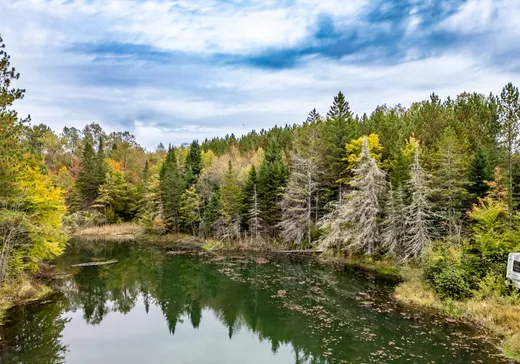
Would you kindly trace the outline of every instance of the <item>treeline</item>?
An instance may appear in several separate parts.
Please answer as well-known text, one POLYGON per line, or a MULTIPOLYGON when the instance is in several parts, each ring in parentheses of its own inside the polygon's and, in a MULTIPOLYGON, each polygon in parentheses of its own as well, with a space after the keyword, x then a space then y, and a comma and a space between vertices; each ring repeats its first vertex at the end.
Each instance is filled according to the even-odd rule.
MULTIPOLYGON (((230 135, 184 146, 160 145, 152 151, 144 149, 129 132, 107 133, 95 122, 81 130, 71 127, 57 134, 44 124, 30 126, 8 108, 14 100, 23 96, 23 91, 9 89, 9 83, 18 76, 9 70, 8 58, 4 53, 2 85, 2 185, 9 198, 3 200, 4 211, 29 211, 22 205, 30 185, 56 204, 44 211, 54 211, 53 220, 59 221, 63 212, 61 196, 65 199, 68 215, 63 219, 68 227, 139 220, 149 231, 160 233, 188 233, 203 237, 255 245, 280 244, 304 248, 319 246, 326 249, 371 256, 390 256, 400 262, 420 257, 438 241, 444 242, 443 248, 436 248, 429 277, 436 286, 458 284, 463 296, 487 279, 496 281, 504 274, 502 266, 509 251, 518 250, 518 194, 520 183, 518 144, 520 106, 518 89, 509 82, 500 95, 468 93, 443 100, 433 93, 429 99, 409 106, 378 106, 371 114, 355 115, 341 91, 336 95, 326 115, 322 116, 314 108, 303 123, 249 133, 240 137, 230 135), (15 185, 25 182, 23 199, 15 185), (32 168, 22 168, 30 162, 32 168), (36 180, 43 186, 38 190, 36 180), (455 272, 447 271, 464 266, 455 272)), ((50 238, 44 241, 45 248, 62 246, 50 238)))

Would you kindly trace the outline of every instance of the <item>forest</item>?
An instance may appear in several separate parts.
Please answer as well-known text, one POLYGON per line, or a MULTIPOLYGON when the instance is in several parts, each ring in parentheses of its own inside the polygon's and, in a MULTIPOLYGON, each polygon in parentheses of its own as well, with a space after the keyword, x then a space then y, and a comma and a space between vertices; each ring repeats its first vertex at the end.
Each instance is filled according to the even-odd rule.
POLYGON ((364 256, 374 260, 389 259, 397 264, 414 264, 423 268, 425 281, 442 297, 460 298, 498 296, 518 299, 518 293, 504 277, 508 253, 520 250, 520 155, 518 151, 520 116, 519 89, 509 82, 498 95, 464 92, 453 98, 442 99, 434 93, 426 100, 407 106, 379 106, 369 114, 355 115, 342 91, 334 96, 329 110, 323 116, 314 108, 303 121, 237 136, 232 134, 182 145, 160 144, 153 150, 142 147, 129 131, 106 133, 98 123, 86 124, 83 129, 68 126, 58 131, 16 113, 15 102, 24 97, 25 90, 16 88, 19 77, 0 38, 0 237, 3 241, 0 256, 0 285, 11 285, 37 271, 40 263, 63 253, 68 235, 80 228, 131 221, 140 223, 148 234, 189 234, 205 239, 224 241, 231 246, 245 245, 252 248, 316 249, 335 254, 364 256))

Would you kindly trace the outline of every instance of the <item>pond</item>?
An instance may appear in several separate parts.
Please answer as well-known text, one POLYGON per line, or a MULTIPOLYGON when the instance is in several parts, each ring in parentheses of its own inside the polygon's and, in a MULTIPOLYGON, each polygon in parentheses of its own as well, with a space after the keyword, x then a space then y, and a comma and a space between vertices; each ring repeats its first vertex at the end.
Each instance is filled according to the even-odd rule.
POLYGON ((437 316, 408 310, 392 301, 391 296, 395 283, 362 272, 321 266, 307 259, 298 260, 272 256, 224 256, 211 254, 185 253, 150 247, 100 242, 74 242, 57 262, 58 268, 71 274, 59 282, 60 294, 48 302, 10 311, 7 322, 0 330, 5 343, 0 348, 1 363, 273 363, 508 363, 499 354, 498 349, 473 330, 461 324, 449 323, 437 316), (73 263, 117 259, 117 263, 110 265, 70 268, 73 263))

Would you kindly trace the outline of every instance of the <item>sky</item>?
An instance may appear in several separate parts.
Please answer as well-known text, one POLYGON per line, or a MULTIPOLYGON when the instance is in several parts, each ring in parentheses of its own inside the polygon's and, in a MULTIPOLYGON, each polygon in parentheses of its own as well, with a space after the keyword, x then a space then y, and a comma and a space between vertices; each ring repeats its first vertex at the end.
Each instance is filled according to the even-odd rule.
POLYGON ((337 91, 342 90, 355 113, 369 113, 381 104, 409 106, 413 102, 426 100, 433 91, 443 98, 464 92, 498 93, 507 82, 520 83, 520 28, 517 24, 520 13, 520 0, 134 0, 0 0, 0 32, 13 64, 22 75, 16 86, 26 89, 26 96, 14 106, 23 115, 30 114, 34 124, 45 123, 58 132, 65 126, 81 128, 87 123, 98 122, 107 132, 129 130, 144 147, 153 148, 160 142, 178 144, 233 133, 238 136, 251 130, 302 122, 313 107, 325 115, 337 91))

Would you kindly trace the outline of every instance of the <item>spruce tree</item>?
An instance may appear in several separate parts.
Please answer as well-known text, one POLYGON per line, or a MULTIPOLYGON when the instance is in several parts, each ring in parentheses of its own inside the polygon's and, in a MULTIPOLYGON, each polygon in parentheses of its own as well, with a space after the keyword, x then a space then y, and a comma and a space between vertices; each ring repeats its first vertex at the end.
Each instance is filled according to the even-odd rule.
POLYGON ((396 259, 401 259, 404 255, 404 244, 403 240, 405 231, 403 226, 404 206, 404 194, 403 190, 400 186, 394 191, 391 184, 389 184, 390 188, 388 192, 385 210, 385 218, 383 223, 382 240, 382 245, 386 252, 386 254, 396 259))
POLYGON ((336 210, 323 218, 320 225, 333 235, 333 239, 326 234, 322 240, 322 246, 326 247, 332 243, 339 241, 343 244, 347 244, 346 249, 353 252, 360 252, 367 255, 372 256, 376 253, 377 244, 380 240, 380 233, 379 220, 381 213, 381 197, 386 187, 386 173, 380 169, 376 160, 370 155, 367 138, 364 138, 360 157, 357 168, 353 169, 354 177, 350 183, 352 190, 345 197, 345 201, 335 205, 336 210))
POLYGON ((478 198, 482 198, 486 195, 489 190, 489 186, 485 181, 492 181, 493 177, 493 171, 487 155, 483 148, 478 148, 476 153, 473 158, 469 170, 469 182, 468 191, 478 198))
POLYGON ((301 245, 306 241, 309 246, 311 243, 311 230, 313 223, 313 213, 317 207, 313 206, 316 202, 314 197, 318 187, 318 180, 319 172, 318 167, 311 158, 303 158, 297 154, 293 153, 291 165, 291 172, 288 183, 284 190, 283 197, 281 202, 282 212, 282 221, 278 224, 282 231, 282 238, 287 242, 301 245))
POLYGON ((181 197, 185 189, 185 183, 179 169, 175 152, 175 149, 170 147, 166 158, 160 172, 160 185, 163 216, 171 230, 178 231, 179 227, 179 206, 181 197))
POLYGON ((197 182, 202 168, 202 163, 201 148, 197 140, 194 140, 190 145, 190 146, 186 160, 187 178, 188 185, 191 185, 197 182))
POLYGON ((77 180, 76 182, 83 202, 83 207, 88 206, 96 199, 100 183, 97 174, 97 164, 95 152, 91 141, 88 137, 84 143, 83 154, 81 160, 80 169, 77 180))
POLYGON ((280 204, 282 192, 287 180, 288 174, 288 170, 283 160, 282 151, 277 141, 271 140, 266 151, 265 157, 258 174, 258 185, 257 189, 259 205, 262 212, 262 219, 265 223, 266 227, 270 228, 271 237, 275 236, 278 230, 277 225, 281 218, 281 208, 280 204))
POLYGON ((315 110, 317 109, 312 109, 314 110, 311 110, 306 120, 307 123, 312 124, 322 121, 322 116, 315 110))
POLYGON ((325 198, 329 201, 337 199, 340 189, 340 184, 336 182, 343 177, 343 173, 345 169, 345 164, 343 160, 345 151, 346 144, 356 137, 358 132, 357 127, 348 103, 345 98, 342 92, 339 92, 337 96, 334 98, 334 102, 327 114, 327 118, 322 127, 322 154, 325 160, 324 188, 326 189, 325 198))
POLYGON ((407 184, 407 188, 410 195, 410 203, 404 208, 403 221, 405 232, 403 239, 403 251, 404 249, 403 259, 406 260, 418 257, 422 254, 432 238, 432 219, 433 215, 431 209, 430 202, 428 198, 431 193, 426 184, 426 174, 420 164, 419 157, 419 146, 417 146, 415 152, 414 161, 411 167, 410 174, 410 178, 407 184))

